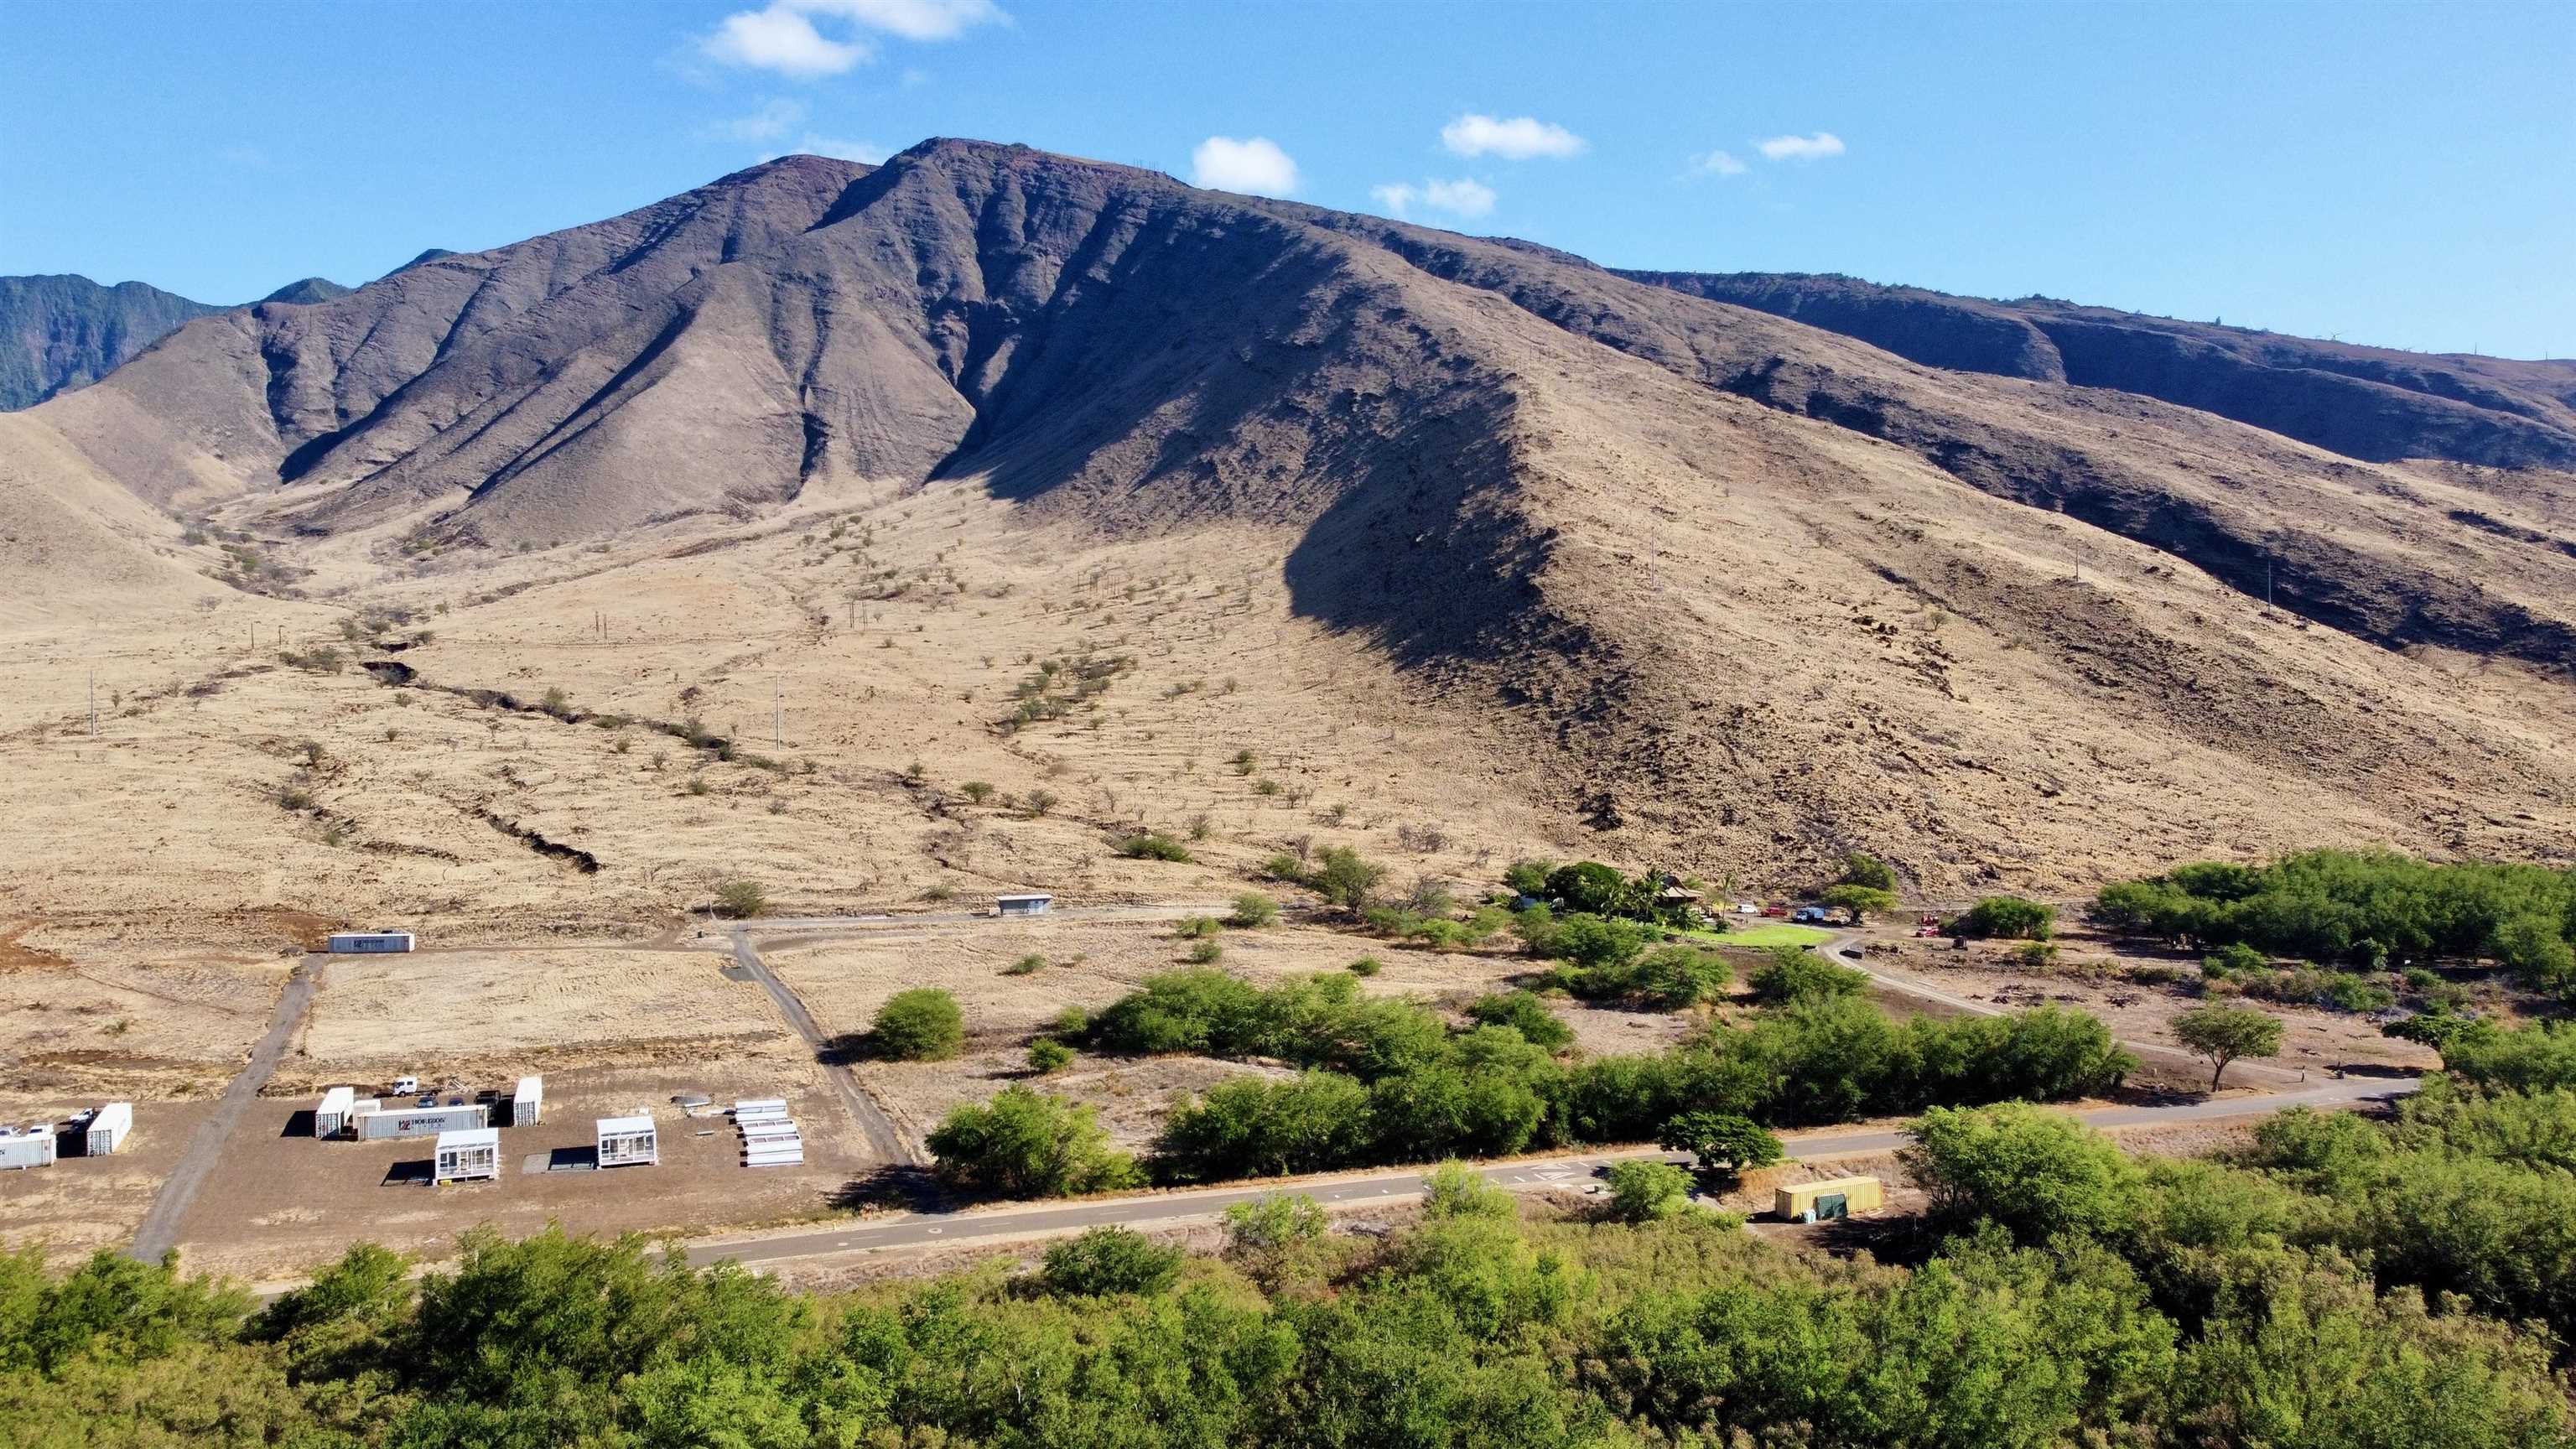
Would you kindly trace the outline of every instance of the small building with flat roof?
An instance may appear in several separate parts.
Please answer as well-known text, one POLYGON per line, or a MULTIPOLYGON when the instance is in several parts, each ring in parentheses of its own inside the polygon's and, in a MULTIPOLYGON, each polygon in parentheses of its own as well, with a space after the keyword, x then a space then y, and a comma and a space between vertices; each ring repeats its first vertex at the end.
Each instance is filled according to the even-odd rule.
POLYGON ((1031 916, 1047 914, 1051 909, 1052 895, 1044 893, 1020 893, 997 896, 997 915, 1006 917, 1015 916, 1031 916))
POLYGON ((618 1166, 658 1165, 658 1132, 651 1116, 630 1116, 595 1120, 596 1162, 601 1169, 618 1166))
POLYGON ((499 1133, 497 1128, 483 1127, 438 1133, 434 1143, 433 1178, 435 1184, 469 1180, 493 1180, 499 1177, 499 1133))

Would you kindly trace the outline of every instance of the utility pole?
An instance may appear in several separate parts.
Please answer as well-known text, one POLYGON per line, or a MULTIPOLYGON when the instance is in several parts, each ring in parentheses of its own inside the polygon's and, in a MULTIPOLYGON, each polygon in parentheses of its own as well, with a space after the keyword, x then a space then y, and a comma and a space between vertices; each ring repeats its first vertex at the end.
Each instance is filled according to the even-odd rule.
POLYGON ((773 680, 773 746, 783 746, 783 697, 780 684, 774 675, 773 680))
POLYGON ((99 727, 96 706, 95 671, 93 666, 88 675, 88 709, 90 733, 94 741, 99 738, 99 727))
POLYGON ((2274 563, 2271 557, 2267 553, 2266 562, 2266 608, 2270 611, 2274 606, 2274 563))

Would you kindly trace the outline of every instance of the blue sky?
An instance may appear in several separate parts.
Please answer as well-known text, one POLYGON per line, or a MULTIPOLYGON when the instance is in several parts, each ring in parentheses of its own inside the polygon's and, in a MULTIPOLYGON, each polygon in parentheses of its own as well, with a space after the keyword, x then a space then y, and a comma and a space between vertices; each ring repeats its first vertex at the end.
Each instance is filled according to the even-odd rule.
POLYGON ((792 148, 874 157, 934 134, 1012 141, 1563 247, 1609 264, 1683 269, 1832 271, 1983 295, 2047 294, 2131 309, 2425 349, 2576 357, 2576 5, 1916 5, 1887 8, 1482 3, 1080 4, 1041 0, 735 0, 729 3, 27 4, 10 8, 0 49, 0 272, 73 271, 232 302, 310 273, 358 283, 433 245, 468 251, 604 217, 792 148))

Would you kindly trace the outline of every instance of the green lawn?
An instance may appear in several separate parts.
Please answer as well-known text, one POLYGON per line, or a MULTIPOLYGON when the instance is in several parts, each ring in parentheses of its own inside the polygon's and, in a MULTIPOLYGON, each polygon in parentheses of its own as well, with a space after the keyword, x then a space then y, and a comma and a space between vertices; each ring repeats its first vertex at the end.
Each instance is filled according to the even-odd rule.
POLYGON ((1740 926, 1710 938, 1718 943, 1751 948, 1764 948, 1785 945, 1808 945, 1824 941, 1831 936, 1831 932, 1813 927, 1766 919, 1755 925, 1740 926))

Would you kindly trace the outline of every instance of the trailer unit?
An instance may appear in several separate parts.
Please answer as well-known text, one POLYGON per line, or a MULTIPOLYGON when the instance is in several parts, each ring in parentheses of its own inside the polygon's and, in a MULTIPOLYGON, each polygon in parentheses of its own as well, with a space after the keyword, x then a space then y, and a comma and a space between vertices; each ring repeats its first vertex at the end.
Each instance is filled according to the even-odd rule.
POLYGON ((482 1103, 467 1103, 450 1106, 418 1107, 398 1106, 389 1110, 361 1111, 354 1115, 356 1134, 362 1140, 384 1140, 427 1136, 434 1137, 444 1133, 476 1130, 490 1126, 490 1108, 482 1103))
POLYGON ((1043 893, 1020 893, 996 896, 996 915, 1005 917, 1042 915, 1050 912, 1053 896, 1043 893))
POLYGON ((336 1086, 327 1090, 314 1111, 314 1137, 321 1139, 336 1138, 348 1131, 356 1111, 356 1102, 353 1089, 347 1086, 336 1086))
POLYGON ((364 954, 407 953, 415 950, 415 934, 410 932, 337 932, 326 937, 326 952, 333 954, 364 954))
POLYGON ((126 1102, 111 1102, 102 1107, 89 1119, 84 1132, 83 1151, 86 1156, 110 1155, 120 1150, 132 1129, 133 1114, 131 1104, 126 1102))
POLYGON ((603 1169, 615 1166, 658 1164, 658 1133, 653 1120, 647 1115, 595 1120, 596 1164, 603 1169))
POLYGON ((1814 1222, 1848 1217, 1851 1213, 1872 1211, 1884 1206, 1884 1187, 1879 1179, 1865 1175, 1812 1181, 1776 1188, 1774 1210, 1778 1216, 1789 1221, 1814 1222))
POLYGON ((510 1125, 514 1127, 536 1125, 541 1121, 543 1097, 542 1076, 530 1075, 519 1079, 512 1097, 510 1125))
POLYGON ((58 1149, 57 1135, 48 1123, 39 1130, 0 1137, 0 1170, 21 1170, 53 1165, 57 1161, 58 1149))
POLYGON ((499 1177, 499 1134, 496 1128, 483 1127, 471 1129, 439 1132, 434 1143, 434 1184, 466 1180, 493 1180, 499 1177))

